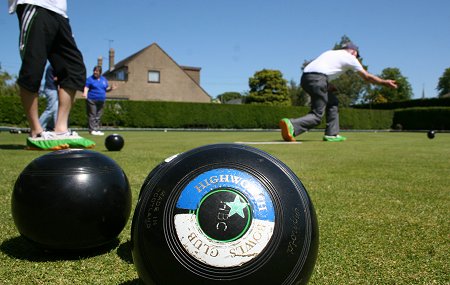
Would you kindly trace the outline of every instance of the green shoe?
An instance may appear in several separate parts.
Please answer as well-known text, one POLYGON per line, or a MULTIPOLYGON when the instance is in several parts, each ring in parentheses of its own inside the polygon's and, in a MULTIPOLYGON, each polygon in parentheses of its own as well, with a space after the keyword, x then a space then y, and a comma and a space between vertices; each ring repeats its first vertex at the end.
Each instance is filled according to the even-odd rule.
POLYGON ((294 137, 294 128, 292 124, 289 119, 285 118, 284 118, 279 122, 279 126, 281 130, 281 134, 284 140, 287 141, 291 141, 295 142, 296 141, 294 137))
POLYGON ((323 141, 334 142, 338 142, 345 141, 347 138, 343 136, 337 135, 333 136, 329 136, 325 135, 323 138, 323 141))

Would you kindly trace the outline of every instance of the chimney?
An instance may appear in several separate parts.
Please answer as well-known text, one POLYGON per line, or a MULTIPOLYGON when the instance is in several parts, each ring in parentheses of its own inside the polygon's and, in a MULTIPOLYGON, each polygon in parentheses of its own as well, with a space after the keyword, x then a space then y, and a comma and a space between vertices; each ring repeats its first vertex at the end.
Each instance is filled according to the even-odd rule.
POLYGON ((114 68, 114 62, 115 52, 113 48, 110 48, 109 51, 109 71, 112 71, 114 68))
POLYGON ((97 66, 102 67, 103 63, 103 58, 101 55, 99 58, 98 56, 97 65, 97 66))

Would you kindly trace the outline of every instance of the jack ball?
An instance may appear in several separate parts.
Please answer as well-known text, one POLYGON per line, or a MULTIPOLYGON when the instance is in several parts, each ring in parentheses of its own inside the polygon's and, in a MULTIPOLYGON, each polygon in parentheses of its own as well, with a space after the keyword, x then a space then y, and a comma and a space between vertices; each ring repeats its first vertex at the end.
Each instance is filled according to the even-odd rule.
POLYGON ((67 149, 49 153, 35 159, 25 167, 16 180, 11 200, 13 220, 20 234, 26 239, 38 247, 50 250, 83 250, 103 246, 115 241, 125 226, 131 213, 132 196, 127 176, 117 163, 107 156, 94 151, 78 149, 67 149))

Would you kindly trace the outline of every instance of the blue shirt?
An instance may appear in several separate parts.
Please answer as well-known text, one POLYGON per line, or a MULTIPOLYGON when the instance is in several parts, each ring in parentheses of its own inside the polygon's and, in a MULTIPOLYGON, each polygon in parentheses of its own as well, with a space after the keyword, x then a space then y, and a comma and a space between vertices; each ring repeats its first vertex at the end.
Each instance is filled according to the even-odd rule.
POLYGON ((85 85, 89 90, 88 89, 87 99, 94 100, 100 100, 104 101, 106 98, 106 91, 108 87, 108 82, 106 78, 102 76, 98 77, 100 78, 95 78, 93 74, 92 76, 88 77, 86 81, 86 85, 85 85))

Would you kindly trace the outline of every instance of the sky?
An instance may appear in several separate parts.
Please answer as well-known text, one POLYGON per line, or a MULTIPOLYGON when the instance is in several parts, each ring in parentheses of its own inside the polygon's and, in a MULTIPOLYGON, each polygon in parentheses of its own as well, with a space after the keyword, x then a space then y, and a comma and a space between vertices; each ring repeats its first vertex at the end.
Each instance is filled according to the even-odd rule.
MULTIPOLYGON (((414 99, 437 97, 438 80, 450 66, 450 0, 412 1, 408 0, 346 1, 331 0, 313 1, 291 0, 134 0, 130 1, 116 0, 68 0, 68 14, 76 41, 82 52, 89 76, 99 57, 103 57, 104 70, 108 68, 108 49, 115 49, 115 63, 155 42, 180 65, 201 68, 200 84, 210 96, 215 97, 225 92, 244 92, 249 90, 248 81, 256 72, 267 68, 281 71, 285 80, 299 82, 302 64, 306 60, 311 60, 340 42, 342 36, 346 35, 357 45, 369 72, 378 75, 386 68, 398 68, 412 86, 414 99)), ((20 59, 18 49, 18 25, 17 16, 8 14, 7 0, 0 3, 0 29, 1 33, 0 60, 2 70, 17 76, 20 67, 20 59)))

